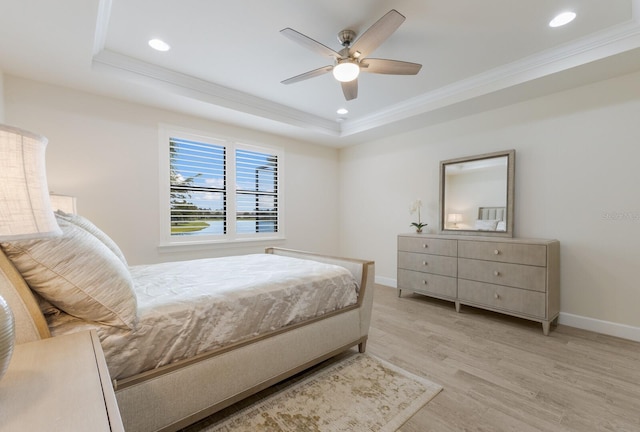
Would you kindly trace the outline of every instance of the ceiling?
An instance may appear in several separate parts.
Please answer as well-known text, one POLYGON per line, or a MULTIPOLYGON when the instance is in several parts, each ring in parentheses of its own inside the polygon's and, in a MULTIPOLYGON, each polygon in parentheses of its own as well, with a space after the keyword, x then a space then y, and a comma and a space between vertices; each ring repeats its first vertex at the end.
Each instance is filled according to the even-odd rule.
POLYGON ((326 0, 307 2, 292 0, 247 0, 232 2, 197 0, 28 0, 2 0, 0 7, 0 68, 4 73, 88 91, 331 146, 340 147, 405 130, 452 119, 610 77, 640 70, 640 0, 459 0, 455 1, 417 0, 326 0), (329 60, 283 37, 278 31, 288 26, 337 51, 341 48, 335 35, 345 28, 360 34, 392 8, 406 16, 406 20, 371 56, 421 63, 423 69, 415 76, 360 74, 358 99, 346 102, 338 82, 329 74, 290 85, 280 84, 283 79, 330 64, 329 60), (575 10, 578 18, 564 27, 550 28, 547 24, 554 15, 565 10, 575 10), (151 38, 161 38, 173 47, 169 52, 154 52, 146 43, 151 38), (346 116, 335 114, 341 106, 350 110, 346 116))

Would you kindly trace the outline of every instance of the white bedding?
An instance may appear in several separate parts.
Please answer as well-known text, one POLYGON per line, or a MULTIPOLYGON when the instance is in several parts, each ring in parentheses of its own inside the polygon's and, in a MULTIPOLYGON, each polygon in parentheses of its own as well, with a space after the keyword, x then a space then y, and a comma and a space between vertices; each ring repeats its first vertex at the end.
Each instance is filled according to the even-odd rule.
POLYGON ((49 316, 48 321, 53 336, 93 328, 97 330, 104 350, 112 379, 120 379, 254 336, 355 304, 357 300, 358 285, 349 271, 342 267, 318 262, 268 254, 251 255, 166 263, 130 267, 138 303, 138 322, 134 331, 80 320, 63 313, 49 316))

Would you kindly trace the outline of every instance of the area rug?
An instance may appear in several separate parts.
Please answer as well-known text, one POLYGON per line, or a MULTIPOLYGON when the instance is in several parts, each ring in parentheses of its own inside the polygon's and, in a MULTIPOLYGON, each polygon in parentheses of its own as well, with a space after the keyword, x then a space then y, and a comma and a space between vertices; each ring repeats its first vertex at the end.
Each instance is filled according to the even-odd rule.
POLYGON ((300 381, 221 420, 199 430, 209 432, 272 432, 311 431, 315 432, 364 431, 393 432, 442 390, 441 386, 403 370, 368 354, 355 354, 337 363, 321 369, 300 381))

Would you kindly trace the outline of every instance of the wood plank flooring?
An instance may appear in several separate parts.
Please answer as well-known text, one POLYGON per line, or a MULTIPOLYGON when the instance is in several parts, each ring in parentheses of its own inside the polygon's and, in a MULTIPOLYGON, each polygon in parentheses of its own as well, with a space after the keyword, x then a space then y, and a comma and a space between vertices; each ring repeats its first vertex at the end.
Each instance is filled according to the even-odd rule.
MULTIPOLYGON (((549 336, 544 336, 540 324, 465 306, 456 314, 454 304, 403 291, 401 299, 394 288, 376 285, 373 314, 367 348, 367 352, 442 385, 445 389, 410 419, 399 431, 406 432, 640 432, 640 343, 625 340, 560 325, 552 329, 549 336)), ((302 379, 313 371, 341 360, 343 354, 215 414, 199 423, 186 428, 184 432, 198 432, 215 422, 302 379)))
POLYGON ((453 302, 445 302, 405 292, 399 299, 395 289, 378 285, 375 292, 373 317, 367 351, 409 371, 443 385, 444 391, 412 417, 402 428, 402 432, 428 432, 545 431, 554 432, 577 431, 640 432, 640 343, 607 336, 560 325, 544 336, 539 324, 465 306, 456 314, 453 302))

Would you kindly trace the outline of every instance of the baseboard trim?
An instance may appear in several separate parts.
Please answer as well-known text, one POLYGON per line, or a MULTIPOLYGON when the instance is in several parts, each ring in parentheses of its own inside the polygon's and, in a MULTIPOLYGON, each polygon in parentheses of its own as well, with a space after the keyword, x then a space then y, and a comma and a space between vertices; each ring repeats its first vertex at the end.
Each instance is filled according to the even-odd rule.
POLYGON ((595 332, 611 336, 619 337, 625 339, 640 342, 640 327, 635 327, 623 324, 586 317, 563 312, 561 312, 559 318, 559 324, 565 325, 595 332))
POLYGON ((395 279, 378 276, 376 276, 375 279, 375 283, 378 284, 393 288, 397 288, 397 280, 395 279))
MULTIPOLYGON (((559 324, 565 325, 602 334, 640 342, 640 327, 636 327, 618 323, 607 321, 561 312, 559 316, 559 324)), ((397 280, 391 278, 376 276, 374 281, 378 284, 392 288, 397 288, 397 280)))

